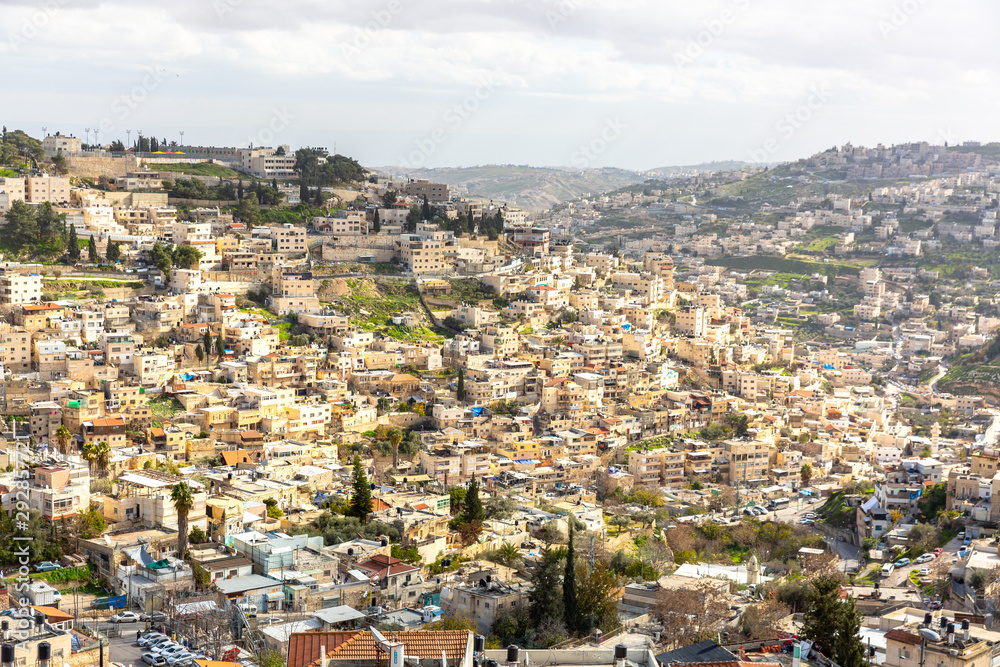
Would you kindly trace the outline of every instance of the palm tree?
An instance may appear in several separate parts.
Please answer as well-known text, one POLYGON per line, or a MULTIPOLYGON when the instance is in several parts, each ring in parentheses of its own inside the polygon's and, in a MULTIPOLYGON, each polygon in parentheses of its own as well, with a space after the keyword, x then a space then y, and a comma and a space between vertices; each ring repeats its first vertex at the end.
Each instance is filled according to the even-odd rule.
POLYGON ((186 552, 188 532, 188 515, 193 507, 194 503, 193 495, 186 482, 180 482, 174 486, 171 492, 171 499, 177 512, 178 518, 178 541, 177 545, 178 557, 183 559, 186 552))
POLYGON ((84 459, 88 461, 91 467, 91 473, 97 472, 98 476, 107 477, 107 471, 110 461, 110 445, 105 441, 92 442, 92 441, 84 445, 82 454, 84 459))
POLYGON ((61 454, 65 456, 69 453, 69 445, 72 439, 72 435, 65 425, 60 425, 56 433, 56 437, 58 445, 58 449, 61 454))
POLYGON ((520 559, 520 550, 513 544, 505 542, 499 550, 499 558, 506 566, 511 566, 520 559))
POLYGON ((398 469, 398 451, 402 438, 402 432, 398 429, 394 428, 388 433, 388 438, 392 448, 392 457, 393 461, 392 466, 394 469, 398 469))

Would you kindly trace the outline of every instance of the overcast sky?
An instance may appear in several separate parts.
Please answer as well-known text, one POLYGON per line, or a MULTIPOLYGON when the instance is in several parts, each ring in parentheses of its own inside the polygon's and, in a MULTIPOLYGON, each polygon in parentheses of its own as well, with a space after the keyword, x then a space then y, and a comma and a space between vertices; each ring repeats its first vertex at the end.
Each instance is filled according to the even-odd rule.
POLYGON ((86 127, 102 129, 102 142, 144 134, 201 145, 315 145, 356 157, 365 165, 460 166, 494 163, 643 169, 716 160, 778 161, 798 158, 837 144, 997 140, 998 50, 995 34, 1000 8, 996 0, 836 0, 685 0, 179 0, 153 3, 141 0, 0 0, 0 114, 5 125, 40 136, 43 127, 84 136, 86 127))

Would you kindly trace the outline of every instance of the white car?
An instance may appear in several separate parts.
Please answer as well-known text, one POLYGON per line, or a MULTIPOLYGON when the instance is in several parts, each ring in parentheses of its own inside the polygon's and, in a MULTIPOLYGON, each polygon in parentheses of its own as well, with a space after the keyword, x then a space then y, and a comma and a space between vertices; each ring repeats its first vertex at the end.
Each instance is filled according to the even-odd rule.
POLYGON ((158 655, 169 655, 185 648, 181 645, 176 643, 177 642, 170 642, 164 642, 152 648, 150 651, 158 655))
POLYGON ((934 555, 931 553, 927 553, 918 557, 913 563, 920 564, 928 562, 934 559, 934 555))
POLYGON ((139 614, 129 611, 121 612, 112 616, 110 620, 115 623, 131 623, 138 622, 140 619, 139 614))
POLYGON ((923 577, 928 576, 931 574, 931 570, 928 568, 922 568, 917 571, 919 577, 923 577))

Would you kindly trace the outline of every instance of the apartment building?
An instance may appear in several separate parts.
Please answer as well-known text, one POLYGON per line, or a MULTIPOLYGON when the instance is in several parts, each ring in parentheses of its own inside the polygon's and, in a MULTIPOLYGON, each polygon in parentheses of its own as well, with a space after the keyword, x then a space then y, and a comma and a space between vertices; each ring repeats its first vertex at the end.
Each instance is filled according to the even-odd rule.
POLYGON ((678 335, 686 335, 698 337, 703 337, 706 330, 706 316, 704 308, 696 307, 687 307, 679 309, 676 315, 676 320, 674 330, 678 335))
POLYGON ((685 456, 684 451, 679 451, 664 447, 650 450, 629 451, 628 469, 637 484, 658 486, 662 486, 683 483, 685 479, 685 456))
POLYGON ((408 270, 415 274, 439 274, 444 272, 446 267, 441 241, 433 239, 416 237, 409 237, 409 239, 401 241, 401 257, 408 270))
POLYGON ((43 175, 41 176, 30 176, 26 178, 25 199, 28 203, 57 202, 69 203, 70 199, 70 181, 68 177, 62 177, 43 175))
POLYGON ((4 214, 8 211, 15 201, 25 201, 25 183, 23 178, 9 177, 5 178, 0 178, 0 214, 4 214))
POLYGON ((277 252, 282 253, 303 254, 307 252, 307 232, 305 228, 295 226, 290 224, 286 224, 281 226, 271 227, 270 232, 273 247, 277 252))
POLYGON ((26 371, 31 369, 32 361, 32 351, 31 334, 23 328, 14 326, 4 323, 0 323, 0 364, 5 370, 18 371, 26 371))
POLYGON ((125 421, 120 415, 101 419, 82 422, 82 433, 85 444, 104 441, 113 449, 126 446, 127 440, 125 421))
POLYGON ((411 180, 405 184, 403 190, 404 194, 420 199, 427 198, 428 202, 434 204, 446 202, 450 200, 449 185, 440 183, 433 183, 427 180, 411 180))
POLYGON ((504 583, 496 575, 488 575, 479 582, 474 581, 446 588, 442 591, 441 606, 446 614, 473 619, 476 623, 481 634, 488 635, 497 617, 506 614, 511 610, 526 607, 529 603, 529 590, 520 583, 504 583))
POLYGON ((26 273, 14 267, 0 267, 0 306, 20 306, 40 302, 42 291, 42 276, 35 273, 26 273))
POLYGON ((81 139, 71 136, 64 135, 58 132, 54 135, 49 135, 44 138, 42 144, 46 157, 53 157, 57 155, 79 156, 82 152, 82 143, 81 139))
POLYGON ((75 517, 78 513, 90 507, 90 477, 89 468, 85 465, 69 463, 63 463, 57 466, 34 467, 28 493, 29 506, 41 512, 43 518, 49 521, 75 517))
POLYGON ((769 447, 767 443, 758 441, 726 440, 723 444, 723 456, 727 459, 729 468, 728 483, 733 486, 738 485, 756 485, 768 482, 769 456, 769 447))

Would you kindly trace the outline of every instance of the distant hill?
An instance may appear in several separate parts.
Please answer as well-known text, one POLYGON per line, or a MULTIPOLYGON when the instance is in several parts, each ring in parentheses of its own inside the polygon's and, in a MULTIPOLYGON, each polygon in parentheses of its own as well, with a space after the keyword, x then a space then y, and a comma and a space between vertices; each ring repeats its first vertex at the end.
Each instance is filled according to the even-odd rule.
POLYGON ((670 166, 651 169, 649 173, 662 177, 705 172, 733 171, 743 169, 747 167, 764 166, 742 161, 730 161, 716 161, 703 163, 694 165, 678 166, 670 166))
POLYGON ((576 170, 556 167, 534 167, 523 165, 486 165, 473 167, 420 169, 411 170, 400 167, 380 167, 378 171, 411 178, 425 179, 450 184, 454 196, 477 197, 502 200, 532 211, 544 210, 561 203, 614 190, 641 182, 655 175, 649 173, 613 168, 576 170))

